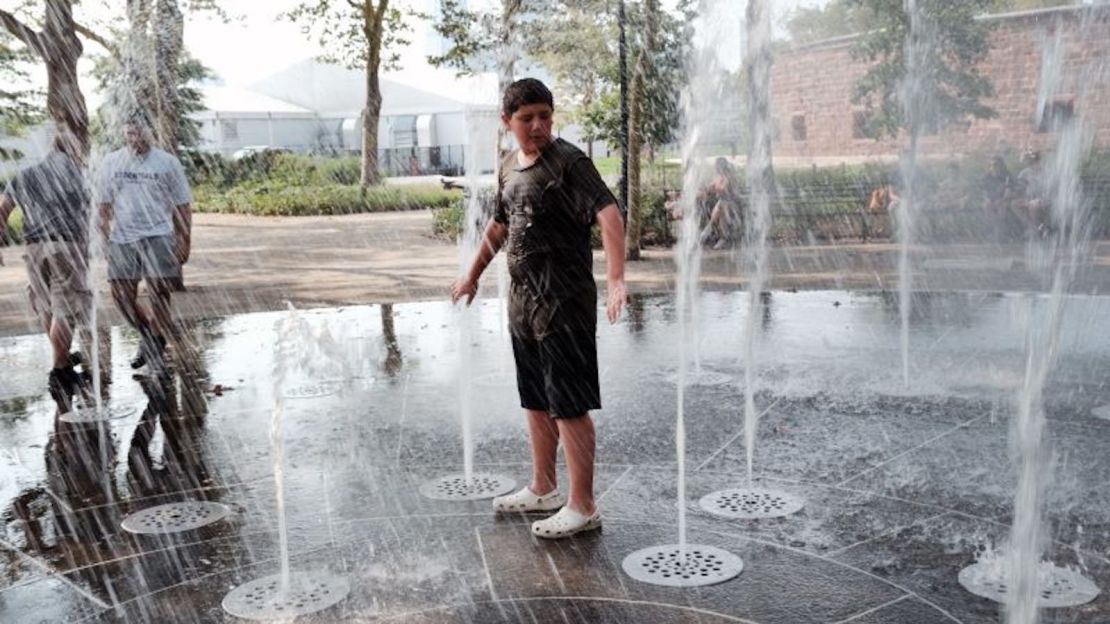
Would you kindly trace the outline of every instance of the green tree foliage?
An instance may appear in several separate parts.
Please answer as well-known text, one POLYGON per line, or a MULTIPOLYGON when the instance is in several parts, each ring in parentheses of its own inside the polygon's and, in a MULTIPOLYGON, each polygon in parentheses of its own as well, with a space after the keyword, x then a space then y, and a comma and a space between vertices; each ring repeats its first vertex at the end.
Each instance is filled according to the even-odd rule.
POLYGON ((790 42, 801 45, 848 35, 864 33, 878 26, 876 20, 859 4, 853 0, 833 0, 822 7, 799 7, 786 14, 784 24, 790 42))
POLYGON ((989 52, 989 23, 974 18, 994 6, 996 0, 918 0, 916 16, 911 26, 911 15, 903 8, 903 0, 849 0, 867 14, 876 27, 861 36, 853 50, 853 58, 868 64, 869 69, 856 85, 853 102, 865 105, 868 112, 868 131, 872 136, 895 135, 904 128, 917 132, 936 132, 948 126, 975 118, 982 119, 996 116, 996 112, 981 101, 994 93, 992 83, 977 67, 989 52), (913 110, 912 119, 906 114, 913 110))
MULTIPOLYGON (((673 140, 679 123, 679 97, 686 80, 686 60, 692 34, 688 25, 690 16, 688 3, 682 2, 675 13, 660 10, 655 18, 654 43, 646 52, 640 104, 640 132, 645 146, 654 149, 673 140)), ((615 47, 599 69, 602 80, 599 95, 590 106, 583 106, 581 118, 584 135, 591 140, 603 140, 614 150, 620 143, 619 86, 619 68, 615 47)), ((644 4, 627 5, 628 58, 637 63, 644 46, 647 22, 645 18, 644 4)), ((616 42, 616 36, 609 36, 607 41, 616 42)))
POLYGON ((0 30, 0 130, 7 134, 18 135, 28 126, 41 122, 46 117, 43 105, 44 92, 31 86, 29 71, 30 64, 34 62, 34 58, 26 47, 18 45, 12 36, 0 30))
MULTIPOLYGON (((504 65, 520 57, 539 63, 552 75, 560 109, 581 125, 587 141, 604 140, 614 148, 620 144, 619 87, 616 10, 606 0, 504 0, 495 12, 467 11, 459 0, 444 0, 433 28, 451 44, 442 55, 428 57, 431 64, 454 68, 461 73, 474 73, 499 68, 504 73, 504 65)), ((660 11, 656 27, 656 47, 649 54, 643 101, 644 141, 654 148, 670 141, 678 121, 678 96, 683 85, 685 56, 691 34, 687 26, 691 2, 682 0, 675 12, 660 11)), ((642 3, 627 4, 628 57, 635 64, 643 44, 646 22, 642 3)))
MULTIPOLYGON (((833 0, 820 7, 798 7, 785 15, 783 22, 789 41, 794 44, 806 44, 838 37, 860 34, 883 26, 882 20, 856 0, 833 0)), ((979 3, 984 12, 1001 12, 1039 9, 1079 4, 1076 0, 995 0, 988 3, 979 3)))
POLYGON ((362 113, 362 174, 361 183, 363 187, 380 183, 381 177, 378 168, 378 130, 382 100, 379 76, 380 69, 396 68, 399 61, 398 48, 408 43, 404 36, 408 29, 404 19, 410 16, 386 0, 305 0, 284 15, 285 19, 300 24, 305 35, 318 41, 321 47, 329 52, 322 56, 322 60, 365 72, 366 100, 362 113))
MULTIPOLYGON (((180 56, 177 66, 176 84, 177 94, 177 138, 179 146, 190 147, 195 146, 199 141, 200 124, 189 116, 206 109, 200 84, 214 77, 213 71, 187 52, 180 56)), ((109 55, 100 55, 95 57, 95 62, 92 73, 98 91, 106 92, 113 78, 120 70, 120 62, 116 57, 109 55)), ((103 140, 111 144, 119 143, 120 137, 102 135, 106 126, 104 109, 105 103, 97 113, 93 123, 93 133, 103 140)))

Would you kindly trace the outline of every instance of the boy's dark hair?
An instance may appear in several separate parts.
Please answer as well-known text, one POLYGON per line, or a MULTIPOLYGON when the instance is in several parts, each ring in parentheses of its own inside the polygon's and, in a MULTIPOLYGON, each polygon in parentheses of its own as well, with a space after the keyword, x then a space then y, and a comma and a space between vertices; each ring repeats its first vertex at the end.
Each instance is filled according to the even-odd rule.
POLYGON ((543 82, 534 78, 524 78, 514 82, 507 87, 502 97, 502 112, 506 115, 510 116, 523 106, 534 104, 547 104, 554 110, 554 102, 552 93, 543 82))

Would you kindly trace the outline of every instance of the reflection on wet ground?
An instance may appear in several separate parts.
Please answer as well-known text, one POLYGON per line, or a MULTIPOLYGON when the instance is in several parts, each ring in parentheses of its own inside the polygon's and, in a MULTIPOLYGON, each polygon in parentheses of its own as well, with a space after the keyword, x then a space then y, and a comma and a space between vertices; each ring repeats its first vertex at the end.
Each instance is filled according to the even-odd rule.
MULTIPOLYGON (((739 484, 746 470, 741 422, 745 293, 706 293, 701 303, 696 357, 703 370, 726 374, 732 383, 695 385, 686 394, 690 541, 728 549, 745 559, 743 575, 722 585, 688 591, 641 585, 622 575, 621 559, 641 547, 676 541, 674 428, 677 351, 674 305, 670 296, 637 297, 622 324, 598 328, 604 409, 598 412, 598 492, 607 523, 602 533, 557 543, 536 542, 522 516, 493 517, 487 502, 452 503, 421 498, 419 484, 460 468, 457 312, 439 303, 313 310, 299 315, 316 346, 309 367, 279 360, 277 323, 286 313, 249 314, 195 324, 166 373, 133 377, 126 363, 138 337, 117 329, 111 334, 112 380, 104 398, 111 417, 102 424, 65 424, 45 389, 45 340, 38 335, 0 340, 0 496, 4 502, 0 540, 0 622, 107 621, 224 622, 220 602, 232 586, 279 571, 277 521, 269 426, 278 392, 284 405, 285 492, 293 568, 339 572, 350 580, 351 596, 314 621, 481 622, 997 622, 1000 607, 963 591, 955 576, 981 553, 1001 546, 1007 535, 1013 484, 1007 437, 1016 389, 1022 381, 1022 324, 1039 313, 1036 298, 1016 295, 919 294, 914 304, 911 388, 900 383, 897 300, 878 292, 769 293, 764 296, 757 350, 757 408, 763 413, 755 453, 756 482, 807 498, 806 508, 789 518, 742 522, 710 517, 695 506, 702 494, 739 484), (230 508, 230 517, 193 532, 137 536, 119 528, 128 513, 175 501, 213 501, 230 508)), ((1053 561, 1078 567, 1103 588, 1110 587, 1110 422, 1104 368, 1110 355, 1110 336, 1099 330, 1110 317, 1110 299, 1079 297, 1070 300, 1059 364, 1045 391, 1054 464, 1049 511, 1053 561)), ((517 405, 509 344, 496 303, 481 304, 474 361, 477 467, 525 479, 528 473, 525 431, 517 405)), ((1105 592, 1091 604, 1047 613, 1048 622, 1110 622, 1110 600, 1105 592)))

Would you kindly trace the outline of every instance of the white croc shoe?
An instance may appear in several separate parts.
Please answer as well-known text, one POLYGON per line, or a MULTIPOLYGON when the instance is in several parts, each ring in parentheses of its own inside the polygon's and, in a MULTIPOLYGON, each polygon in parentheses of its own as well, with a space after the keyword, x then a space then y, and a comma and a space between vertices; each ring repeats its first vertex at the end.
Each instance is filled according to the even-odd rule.
POLYGON ((557 489, 542 496, 534 493, 530 487, 526 486, 517 492, 497 497, 492 502, 494 511, 500 513, 524 513, 553 511, 565 505, 566 497, 557 489))
POLYGON ((582 532, 600 529, 602 525, 600 513, 596 512, 591 516, 586 516, 567 507, 563 507, 559 512, 549 518, 534 522, 532 526, 532 532, 537 537, 548 539, 556 539, 568 537, 582 532))

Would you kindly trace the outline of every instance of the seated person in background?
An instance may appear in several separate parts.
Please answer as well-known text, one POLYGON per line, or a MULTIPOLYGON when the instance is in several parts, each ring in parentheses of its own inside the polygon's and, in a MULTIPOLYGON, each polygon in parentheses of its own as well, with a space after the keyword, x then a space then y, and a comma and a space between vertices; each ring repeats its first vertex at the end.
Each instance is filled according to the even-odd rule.
POLYGON ((993 160, 982 180, 981 187, 983 198, 983 209, 992 228, 995 240, 1002 240, 1005 229, 1005 222, 1008 216, 1013 197, 1015 182, 1003 158, 996 156, 993 160))
POLYGON ((1017 175, 1015 198, 1010 204, 1010 210, 1024 226, 1027 236, 1042 235, 1047 232, 1050 203, 1047 199, 1048 193, 1040 152, 1030 151, 1023 156, 1022 161, 1025 166, 1017 175))
POLYGON ((721 249, 739 240, 743 232, 743 220, 740 185, 732 166, 726 158, 720 157, 715 160, 715 176, 708 186, 699 193, 699 205, 709 206, 709 222, 702 234, 702 241, 706 244, 714 242, 713 249, 721 249))

